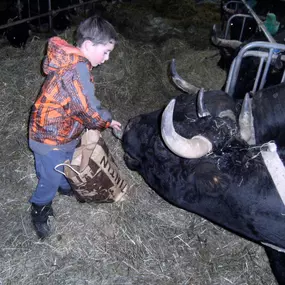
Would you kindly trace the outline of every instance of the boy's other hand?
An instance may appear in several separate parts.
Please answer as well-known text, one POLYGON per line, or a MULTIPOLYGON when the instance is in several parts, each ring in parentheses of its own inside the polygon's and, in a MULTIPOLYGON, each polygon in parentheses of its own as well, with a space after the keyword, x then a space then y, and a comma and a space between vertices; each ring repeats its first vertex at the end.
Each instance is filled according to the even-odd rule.
POLYGON ((121 131, 121 123, 117 121, 113 120, 112 119, 110 126, 112 129, 116 130, 121 131))

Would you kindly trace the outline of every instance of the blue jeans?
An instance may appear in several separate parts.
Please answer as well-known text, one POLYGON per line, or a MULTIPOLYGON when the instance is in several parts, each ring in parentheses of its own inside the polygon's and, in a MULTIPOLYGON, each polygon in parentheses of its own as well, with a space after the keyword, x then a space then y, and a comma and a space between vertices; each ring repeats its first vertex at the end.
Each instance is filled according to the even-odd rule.
MULTIPOLYGON (((71 161, 74 151, 74 150, 68 152, 60 150, 52 150, 44 155, 34 152, 36 172, 38 180, 38 184, 30 200, 30 202, 41 206, 46 205, 51 202, 54 198, 56 194, 59 187, 66 191, 70 190, 70 186, 65 176, 54 170, 54 167, 68 159, 71 161)), ((64 172, 62 165, 56 169, 64 172)))

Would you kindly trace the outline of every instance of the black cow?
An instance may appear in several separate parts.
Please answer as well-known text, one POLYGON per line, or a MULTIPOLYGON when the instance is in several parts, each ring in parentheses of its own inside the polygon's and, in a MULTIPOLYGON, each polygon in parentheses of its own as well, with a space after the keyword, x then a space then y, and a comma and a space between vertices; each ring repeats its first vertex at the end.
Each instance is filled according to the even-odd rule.
MULTIPOLYGON (((236 108, 233 99, 222 91, 210 91, 196 95, 183 94, 172 100, 165 110, 159 110, 151 113, 138 116, 130 120, 124 132, 123 143, 126 164, 131 169, 139 172, 145 180, 159 195, 172 204, 187 211, 195 213, 239 235, 264 246, 268 256, 274 274, 279 284, 285 285, 285 254, 281 250, 285 248, 285 226, 284 219, 285 207, 279 195, 260 154, 269 140, 277 138, 276 134, 285 123, 284 107, 285 103, 285 84, 257 92, 252 100, 252 109, 254 120, 254 125, 258 127, 254 133, 257 144, 253 147, 244 142, 252 135, 249 131, 251 123, 246 122, 246 118, 250 118, 250 103, 247 95, 239 119, 236 116, 236 108)), ((278 146, 278 153, 282 161, 285 162, 285 148, 278 146)))
POLYGON ((257 27, 256 21, 252 18, 245 18, 245 20, 241 17, 234 17, 231 22, 230 27, 230 39, 233 40, 237 40, 244 41, 249 39, 256 33, 257 27), (243 20, 244 22, 244 27, 243 24, 243 20), (240 32, 243 31, 242 33, 240 32))
MULTIPOLYGON (((258 145, 270 140, 274 140, 277 144, 279 146, 285 147, 285 118, 283 114, 283 108, 284 104, 282 95, 280 98, 280 88, 284 86, 283 84, 277 86, 273 86, 266 88, 266 97, 264 94, 264 90, 255 93, 253 103, 249 108, 253 110, 253 115, 250 113, 251 125, 250 129, 242 129, 242 137, 248 142, 256 142, 258 145), (256 137, 252 136, 252 129, 254 129, 254 133, 257 133, 256 137), (272 105, 272 93, 275 98, 272 105)), ((189 94, 196 94, 201 89, 187 82, 182 78, 179 75, 176 70, 175 61, 173 58, 170 70, 172 80, 178 88, 189 94)), ((241 105, 241 100, 236 100, 236 108, 241 105)), ((212 109, 218 106, 218 102, 212 101, 213 106, 212 109)), ((231 110, 230 114, 235 111, 231 106, 230 110, 231 110)), ((215 99, 224 102, 226 99, 215 99)), ((248 123, 244 124, 248 126, 248 123)))
POLYGON ((58 12, 52 19, 52 26, 55 33, 58 34, 65 30, 66 29, 71 27, 71 18, 69 14, 69 12, 65 11, 61 11, 63 12, 58 12))
POLYGON ((6 31, 6 35, 7 39, 12 46, 18 48, 24 48, 30 35, 30 28, 28 24, 29 23, 22 23, 8 28, 6 31))
MULTIPOLYGON (((23 23, 21 24, 2 29, 0 31, 7 39, 12 46, 17 48, 24 47, 30 35, 30 28, 28 24, 27 23, 23 23)), ((2 11, 0 11, 0 25, 12 24, 14 22, 20 20, 20 18, 18 10, 16 6, 14 5, 9 5, 6 10, 2 11)))

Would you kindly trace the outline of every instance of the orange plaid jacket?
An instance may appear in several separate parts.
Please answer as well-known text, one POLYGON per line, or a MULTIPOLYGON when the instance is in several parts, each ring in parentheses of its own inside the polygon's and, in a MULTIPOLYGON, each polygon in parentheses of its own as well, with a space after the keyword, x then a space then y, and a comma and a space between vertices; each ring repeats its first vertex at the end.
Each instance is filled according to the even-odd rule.
POLYGON ((47 76, 42 87, 39 95, 32 107, 29 125, 29 139, 49 145, 60 145, 68 143, 79 137, 82 132, 85 128, 92 129, 98 128, 101 129, 109 127, 112 117, 110 113, 105 109, 101 107, 100 101, 95 96, 95 89, 91 72, 92 67, 89 61, 83 55, 78 48, 74 47, 58 37, 54 37, 49 40, 47 54, 43 63, 43 71, 47 76))

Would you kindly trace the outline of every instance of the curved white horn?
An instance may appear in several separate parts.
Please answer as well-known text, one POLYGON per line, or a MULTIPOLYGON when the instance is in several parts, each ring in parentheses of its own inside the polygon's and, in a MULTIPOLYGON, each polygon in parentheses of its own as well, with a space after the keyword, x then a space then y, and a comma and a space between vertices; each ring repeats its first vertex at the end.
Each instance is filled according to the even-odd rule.
POLYGON ((242 139, 246 141, 248 143, 254 144, 255 142, 255 134, 253 120, 252 108, 251 103, 251 99, 249 98, 249 94, 247 93, 244 98, 244 99, 239 118, 240 135, 242 139))
POLYGON ((235 12, 235 10, 233 9, 228 8, 227 5, 224 5, 223 8, 224 11, 229 14, 233 15, 235 12))
POLYGON ((200 90, 197 87, 187 82, 179 76, 179 75, 176 70, 176 68, 175 59, 172 59, 171 66, 170 65, 170 70, 173 82, 174 82, 177 87, 190 94, 195 94, 200 90))
POLYGON ((241 41, 235 40, 228 40, 220 38, 217 35, 216 25, 214 23, 212 30, 211 36, 211 40, 213 44, 214 45, 220 47, 230 48, 234 49, 239 48, 242 43, 241 41))
POLYGON ((175 99, 172 99, 165 109, 162 115, 161 129, 162 137, 166 145, 172 152, 181 157, 190 159, 191 158, 199 158, 209 153, 212 149, 212 143, 208 139, 203 136, 199 135, 195 136, 190 139, 187 139, 179 135, 175 130, 173 124, 173 114, 175 102, 175 99))

